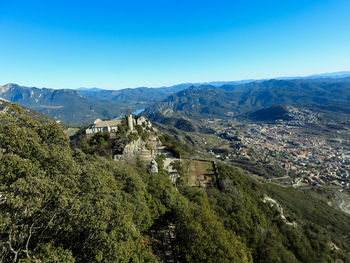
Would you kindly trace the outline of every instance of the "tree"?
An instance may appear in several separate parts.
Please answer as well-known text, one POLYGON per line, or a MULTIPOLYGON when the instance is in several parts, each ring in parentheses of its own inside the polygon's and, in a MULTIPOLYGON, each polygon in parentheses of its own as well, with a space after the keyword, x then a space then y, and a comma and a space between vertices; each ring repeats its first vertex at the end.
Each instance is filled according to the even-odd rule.
POLYGON ((71 151, 67 137, 55 123, 44 125, 34 122, 25 116, 21 110, 15 108, 11 114, 2 114, 0 120, 0 146, 3 150, 0 154, 0 231, 1 235, 0 244, 2 261, 6 262, 29 261, 57 262, 90 262, 103 261, 107 262, 156 261, 149 247, 140 243, 144 238, 140 231, 147 230, 152 223, 151 211, 148 207, 146 188, 138 172, 120 168, 119 164, 101 157, 85 155, 81 150, 71 151))
POLYGON ((186 175, 186 171, 184 167, 181 162, 182 161, 176 160, 170 163, 170 164, 174 170, 176 170, 177 173, 182 177, 186 175))

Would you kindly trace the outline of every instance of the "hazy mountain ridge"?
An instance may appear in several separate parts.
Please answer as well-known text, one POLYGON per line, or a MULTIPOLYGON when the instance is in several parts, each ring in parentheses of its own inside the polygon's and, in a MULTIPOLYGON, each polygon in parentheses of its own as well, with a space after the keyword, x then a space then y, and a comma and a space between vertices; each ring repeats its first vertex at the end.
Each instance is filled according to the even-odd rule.
POLYGON ((88 99, 84 97, 76 90, 58 90, 43 88, 41 89, 33 87, 26 87, 15 84, 7 84, 7 85, 0 87, 0 96, 5 99, 10 101, 35 110, 59 120, 73 124, 80 124, 89 123, 94 119, 103 117, 108 118, 116 117, 120 112, 115 105, 105 105, 88 99))
MULTIPOLYGON (((65 89, 57 90, 44 88, 26 87, 11 83, 0 87, 0 97, 7 100, 38 111, 57 119, 68 123, 81 125, 90 123, 97 118, 116 118, 123 114, 128 110, 132 111, 145 108, 155 102, 163 100, 172 93, 172 88, 143 88, 116 90, 101 90, 96 88, 90 89, 81 89, 77 90, 65 89)), ((182 87, 174 88, 174 91, 182 90, 182 87)))
POLYGON ((15 84, 8 84, 0 87, 0 97, 19 104, 68 123, 79 125, 91 123, 95 118, 116 118, 128 111, 132 111, 147 108, 146 112, 151 119, 156 120, 150 115, 157 111, 167 116, 173 115, 175 112, 183 116, 199 118, 203 116, 223 116, 230 117, 263 108, 272 106, 279 103, 294 104, 316 104, 341 103, 348 102, 350 97, 349 86, 350 80, 348 72, 321 74, 316 76, 302 77, 294 79, 249 80, 222 82, 210 82, 211 85, 198 83, 184 83, 168 87, 152 88, 141 87, 133 89, 109 90, 80 88, 76 90, 67 89, 57 90, 44 88, 26 87, 15 84))
POLYGON ((153 88, 144 87, 123 89, 117 90, 103 90, 89 89, 79 90, 79 93, 85 97, 94 100, 103 102, 107 101, 123 103, 127 103, 131 106, 135 105, 146 106, 159 101, 163 100, 173 93, 180 91, 191 86, 184 84, 186 85, 181 85, 169 87, 153 88))
POLYGON ((324 105, 334 103, 346 103, 350 102, 350 78, 342 78, 340 79, 291 80, 278 80, 274 79, 262 82, 254 82, 238 85, 224 85, 219 87, 211 86, 207 86, 191 87, 170 96, 162 102, 157 103, 146 109, 145 113, 151 118, 157 111, 169 117, 174 113, 193 118, 210 117, 226 117, 236 115, 241 115, 249 112, 282 103, 286 104, 303 105, 324 105))

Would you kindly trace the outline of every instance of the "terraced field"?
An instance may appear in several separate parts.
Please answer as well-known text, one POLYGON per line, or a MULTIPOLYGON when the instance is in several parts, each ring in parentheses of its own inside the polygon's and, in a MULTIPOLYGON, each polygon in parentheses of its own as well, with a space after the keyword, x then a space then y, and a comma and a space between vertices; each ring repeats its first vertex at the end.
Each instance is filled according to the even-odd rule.
POLYGON ((187 183, 189 186, 201 188, 208 188, 213 186, 215 175, 215 170, 214 165, 212 161, 199 160, 193 159, 183 159, 181 160, 187 171, 187 183))

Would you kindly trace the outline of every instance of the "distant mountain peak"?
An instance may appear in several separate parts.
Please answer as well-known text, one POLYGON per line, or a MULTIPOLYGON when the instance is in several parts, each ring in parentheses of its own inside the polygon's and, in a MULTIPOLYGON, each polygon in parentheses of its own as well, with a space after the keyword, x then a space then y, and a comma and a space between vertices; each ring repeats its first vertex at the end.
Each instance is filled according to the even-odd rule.
POLYGON ((313 74, 308 77, 333 77, 337 78, 350 77, 350 71, 342 71, 338 72, 329 73, 317 74, 313 74))
POLYGON ((97 87, 88 88, 84 87, 79 87, 81 88, 77 88, 76 90, 81 91, 100 91, 104 89, 95 88, 97 87))

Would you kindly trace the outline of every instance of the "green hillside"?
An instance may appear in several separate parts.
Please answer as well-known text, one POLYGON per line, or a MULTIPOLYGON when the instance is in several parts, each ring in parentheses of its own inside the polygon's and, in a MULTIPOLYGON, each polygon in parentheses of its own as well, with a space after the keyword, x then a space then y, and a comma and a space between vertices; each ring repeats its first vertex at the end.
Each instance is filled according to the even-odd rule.
MULTIPOLYGON (((25 114, 33 119, 38 122, 43 123, 56 122, 57 120, 39 112, 28 108, 22 107, 21 107, 25 114)), ((17 106, 14 106, 14 103, 10 103, 12 102, 0 98, 0 111, 8 112, 8 110, 17 106)), ((66 126, 66 124, 62 124, 65 126, 66 126)))
POLYGON ((70 150, 68 138, 56 123, 41 124, 26 116, 21 108, 11 108, 11 114, 1 112, 0 125, 0 212, 0 245, 2 262, 170 262, 234 262, 336 262, 350 262, 349 248, 350 218, 338 212, 321 201, 296 190, 259 184, 230 166, 219 164, 217 178, 213 178, 215 187, 205 190, 190 187, 183 183, 178 185, 177 192, 170 182, 169 175, 164 170, 151 174, 136 166, 125 164, 94 155, 86 155, 80 149, 70 150))

